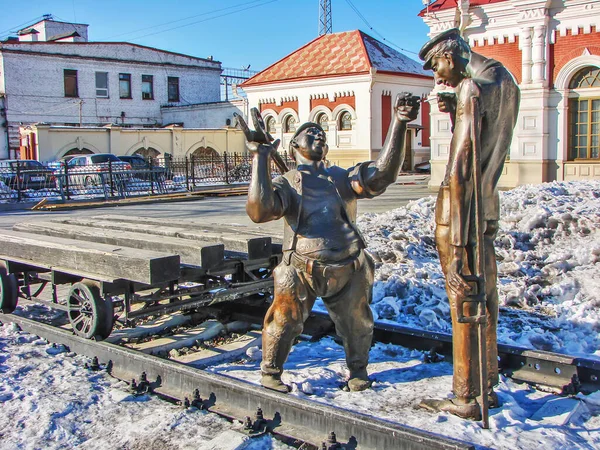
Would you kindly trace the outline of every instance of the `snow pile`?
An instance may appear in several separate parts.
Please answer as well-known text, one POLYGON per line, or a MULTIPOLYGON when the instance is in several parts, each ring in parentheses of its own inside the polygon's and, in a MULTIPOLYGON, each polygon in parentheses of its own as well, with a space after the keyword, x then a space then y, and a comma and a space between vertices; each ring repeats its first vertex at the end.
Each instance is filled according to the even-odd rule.
MULTIPOLYGON (((498 333, 500 342, 542 350, 586 356, 600 356, 600 249, 600 182, 556 182, 546 184, 521 187, 501 194, 502 206, 500 228, 495 244, 498 262, 499 290, 501 310, 498 333)), ((358 223, 368 242, 377 264, 373 309, 376 319, 429 330, 451 333, 450 312, 434 240, 434 220, 435 196, 412 201, 407 206, 381 214, 362 215, 358 223)))

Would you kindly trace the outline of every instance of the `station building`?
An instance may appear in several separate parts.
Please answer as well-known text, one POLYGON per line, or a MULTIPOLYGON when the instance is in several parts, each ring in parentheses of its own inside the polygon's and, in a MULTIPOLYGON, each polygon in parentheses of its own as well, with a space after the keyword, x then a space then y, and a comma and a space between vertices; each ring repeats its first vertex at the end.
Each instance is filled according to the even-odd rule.
MULTIPOLYGON (((499 185, 505 187, 550 181, 600 179, 600 3, 594 0, 435 0, 419 14, 430 28, 430 38, 452 27, 461 28, 473 51, 501 62, 511 73, 521 89, 520 111, 509 156, 499 185)), ((450 122, 447 114, 440 113, 437 107, 434 90, 431 94, 431 158, 432 168, 431 187, 438 186, 444 177, 451 137, 450 122)))
MULTIPOLYGON (((376 158, 383 145, 392 117, 394 99, 399 92, 410 92, 414 95, 423 96, 429 93, 434 83, 431 71, 424 71, 419 63, 359 30, 322 35, 298 49, 241 84, 248 98, 248 106, 259 108, 271 135, 282 140, 281 151, 289 150, 289 142, 298 125, 307 121, 317 122, 326 130, 329 149, 328 159, 333 163, 345 167, 367 160, 376 158)), ((409 171, 414 165, 429 161, 429 105, 424 103, 418 119, 409 125, 408 144, 404 169, 409 171)))

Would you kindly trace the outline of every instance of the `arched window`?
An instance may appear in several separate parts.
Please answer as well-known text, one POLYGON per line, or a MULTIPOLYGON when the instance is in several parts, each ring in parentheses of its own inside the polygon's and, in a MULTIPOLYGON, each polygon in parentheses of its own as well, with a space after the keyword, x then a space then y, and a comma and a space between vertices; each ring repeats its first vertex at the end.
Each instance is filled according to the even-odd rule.
POLYGON ((77 155, 82 155, 93 154, 94 152, 86 148, 79 149, 77 148, 73 148, 75 149, 71 149, 65 153, 64 154, 62 158, 77 155))
POLYGON ((586 92, 586 89, 595 88, 600 88, 600 68, 594 67, 585 67, 575 74, 569 85, 571 90, 576 90, 577 96, 569 99, 569 118, 570 122, 569 143, 569 159, 573 160, 578 159, 600 159, 600 92, 596 89, 592 92, 586 92))
POLYGON ((345 111, 340 114, 339 122, 338 126, 339 130, 345 131, 352 130, 352 117, 350 113, 351 112, 345 111))
POLYGON ((324 131, 328 131, 329 130, 328 119, 329 121, 327 114, 323 113, 321 113, 317 116, 316 120, 316 124, 317 123, 321 126, 324 131))
POLYGON ((152 159, 153 160, 157 159, 160 154, 161 153, 157 150, 153 148, 150 147, 145 149, 141 148, 136 151, 132 154, 141 156, 145 159, 148 160, 152 159))
POLYGON ((192 158, 200 160, 220 160, 220 156, 216 150, 211 147, 198 147, 191 155, 192 158))
POLYGON ((283 122, 284 126, 284 133, 294 133, 296 130, 296 122, 295 118, 291 115, 287 115, 289 116, 286 116, 283 122))
POLYGON ((275 133, 275 127, 276 121, 274 117, 270 116, 268 116, 266 120, 266 126, 267 132, 274 136, 275 133))

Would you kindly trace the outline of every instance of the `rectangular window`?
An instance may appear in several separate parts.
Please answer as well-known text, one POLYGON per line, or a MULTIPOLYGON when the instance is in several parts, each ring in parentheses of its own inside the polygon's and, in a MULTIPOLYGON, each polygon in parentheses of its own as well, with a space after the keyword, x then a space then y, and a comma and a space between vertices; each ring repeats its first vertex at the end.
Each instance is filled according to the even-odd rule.
POLYGON ((77 70, 64 69, 64 87, 65 97, 78 97, 77 70))
POLYGON ((109 98, 108 91, 108 72, 95 72, 96 92, 96 97, 101 98, 109 98))
POLYGON ((119 97, 123 99, 132 99, 131 92, 131 74, 121 73, 119 75, 119 97))
POLYGON ((142 99, 147 100, 151 100, 154 98, 153 93, 153 76, 151 75, 142 75, 142 99))
POLYGON ((168 77, 168 101, 171 102, 179 102, 180 100, 179 87, 179 78, 177 77, 168 77))
POLYGON ((570 138, 569 159, 573 160, 578 159, 600 159, 600 99, 596 98, 579 98, 577 99, 571 99, 569 107, 570 111, 570 138))

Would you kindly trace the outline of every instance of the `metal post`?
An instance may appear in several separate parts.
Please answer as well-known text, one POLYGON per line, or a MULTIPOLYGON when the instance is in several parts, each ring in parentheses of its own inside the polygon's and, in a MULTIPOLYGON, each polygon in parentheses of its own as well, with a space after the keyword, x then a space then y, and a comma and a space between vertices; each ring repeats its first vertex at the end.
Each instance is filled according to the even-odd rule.
POLYGON ((20 161, 16 160, 16 180, 17 198, 18 202, 21 202, 22 198, 21 185, 21 176, 20 165, 20 161))
POLYGON ((112 198, 114 195, 114 190, 113 175, 112 166, 112 162, 109 158, 108 162, 109 178, 110 190, 110 194, 112 198))
POLYGON ((228 165, 227 152, 224 152, 223 156, 224 160, 225 181, 226 184, 229 184, 229 175, 228 170, 229 172, 228 165))
POLYGON ((194 168, 195 162, 195 158, 192 154, 191 159, 191 171, 192 185, 194 189, 195 187, 195 172, 194 168))
POLYGON ((69 167, 66 161, 62 164, 64 164, 64 174, 65 180, 64 184, 66 195, 67 200, 70 200, 69 184, 69 172, 68 174, 69 167))
POLYGON ((188 157, 186 155, 185 160, 185 170, 186 182, 186 186, 188 191, 190 190, 189 175, 188 161, 188 157))

